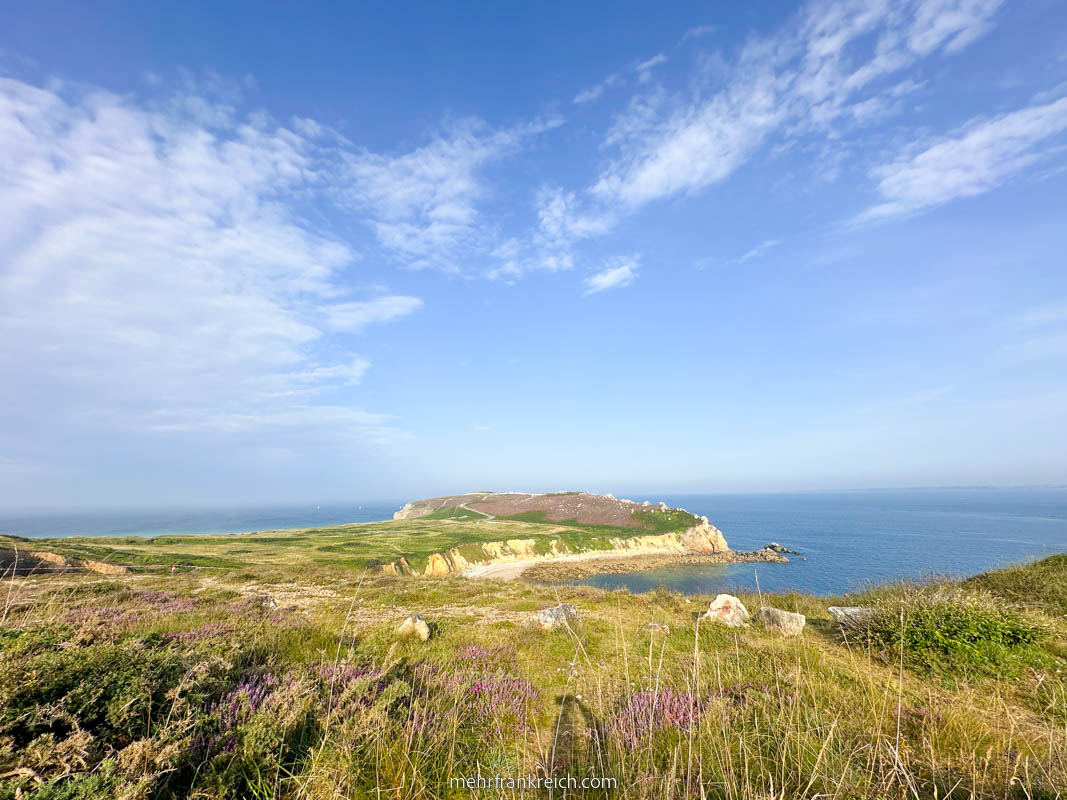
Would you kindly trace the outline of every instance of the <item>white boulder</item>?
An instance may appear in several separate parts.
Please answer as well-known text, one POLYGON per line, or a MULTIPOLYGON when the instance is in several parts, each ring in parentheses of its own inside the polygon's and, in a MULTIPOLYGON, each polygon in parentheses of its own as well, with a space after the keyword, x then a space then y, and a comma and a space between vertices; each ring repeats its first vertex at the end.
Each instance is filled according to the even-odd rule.
POLYGON ((741 600, 735 596, 726 594, 719 594, 709 605, 708 611, 702 617, 731 627, 741 627, 748 622, 751 616, 741 600))

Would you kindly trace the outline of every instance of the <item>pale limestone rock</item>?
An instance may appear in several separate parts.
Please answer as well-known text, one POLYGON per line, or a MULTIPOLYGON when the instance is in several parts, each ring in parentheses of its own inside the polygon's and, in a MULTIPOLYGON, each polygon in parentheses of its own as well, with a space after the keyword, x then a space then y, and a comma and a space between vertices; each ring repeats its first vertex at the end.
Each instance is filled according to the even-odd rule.
POLYGON ((801 634, 806 624, 806 617, 802 614, 771 607, 761 607, 754 618, 759 621, 768 629, 778 632, 785 636, 796 636, 801 634))
POLYGON ((739 598, 726 594, 719 594, 709 605, 708 611, 702 617, 731 627, 741 627, 749 621, 750 615, 747 609, 739 598))
POLYGON ((414 613, 406 618, 397 629, 397 634, 404 637, 411 637, 419 639, 421 641, 426 641, 430 638, 431 632, 429 626, 420 613, 414 613))
POLYGON ((573 630, 579 621, 579 613, 573 604, 564 603, 553 607, 535 612, 533 619, 544 630, 554 630, 561 627, 566 627, 573 630))

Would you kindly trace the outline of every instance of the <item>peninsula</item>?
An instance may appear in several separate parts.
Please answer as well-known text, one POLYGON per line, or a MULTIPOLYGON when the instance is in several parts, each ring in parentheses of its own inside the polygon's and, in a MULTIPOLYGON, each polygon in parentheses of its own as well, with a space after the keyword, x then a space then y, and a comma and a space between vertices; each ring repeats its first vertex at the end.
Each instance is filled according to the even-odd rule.
POLYGON ((349 524, 319 528, 227 534, 26 539, 0 536, 0 566, 23 572, 84 571, 106 573, 168 569, 226 569, 278 565, 333 573, 363 570, 373 574, 511 579, 521 577, 546 582, 567 581, 602 572, 633 572, 675 563, 727 563, 739 561, 786 561, 778 545, 751 552, 732 551, 722 533, 705 517, 662 503, 642 502, 576 491, 545 494, 478 492, 417 500, 404 505, 390 521, 349 524))

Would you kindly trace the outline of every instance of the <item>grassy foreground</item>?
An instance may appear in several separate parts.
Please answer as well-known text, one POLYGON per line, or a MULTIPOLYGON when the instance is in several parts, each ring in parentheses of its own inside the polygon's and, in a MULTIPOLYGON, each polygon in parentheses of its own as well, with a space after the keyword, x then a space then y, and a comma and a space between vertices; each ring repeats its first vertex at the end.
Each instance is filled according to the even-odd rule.
MULTIPOLYGON (((737 630, 693 619, 710 599, 660 592, 647 595, 447 578, 397 578, 299 560, 300 538, 256 567, 232 550, 233 568, 166 573, 33 575, 4 581, 0 601, 0 798, 363 798, 468 797, 472 790, 450 787, 450 777, 552 775, 614 777, 618 787, 607 791, 555 790, 554 796, 746 798, 1059 798, 1067 779, 1067 555, 957 583, 886 587, 844 601, 878 608, 869 630, 845 638, 828 625, 829 598, 764 595, 762 603, 807 614, 810 623, 800 638, 784 639, 756 626, 737 630), (578 630, 545 632, 530 626, 531 612, 563 601, 575 604, 582 616, 578 630), (429 642, 397 638, 396 624, 418 610, 434 628, 429 642)), ((519 795, 502 788, 475 792, 487 797, 519 795)), ((753 612, 761 598, 740 595, 753 612)))

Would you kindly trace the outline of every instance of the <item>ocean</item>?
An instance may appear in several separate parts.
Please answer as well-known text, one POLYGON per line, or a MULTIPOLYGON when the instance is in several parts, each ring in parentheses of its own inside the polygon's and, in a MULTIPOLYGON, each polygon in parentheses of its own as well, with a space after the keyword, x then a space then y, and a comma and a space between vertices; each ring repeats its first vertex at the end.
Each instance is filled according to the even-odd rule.
POLYGON ((679 495, 649 498, 705 516, 722 531, 733 550, 754 550, 773 540, 800 553, 806 560, 791 556, 788 564, 758 563, 670 567, 648 572, 595 576, 581 583, 606 588, 626 587, 638 593, 663 586, 688 594, 717 592, 732 589, 755 590, 757 581, 761 590, 771 592, 798 591, 817 594, 839 594, 878 582, 943 575, 963 576, 1067 550, 1067 490, 1063 489, 952 489, 890 490, 825 493, 718 495, 679 495))
MULTIPOLYGON (((711 593, 728 589, 755 589, 757 577, 760 589, 772 592, 795 590, 820 594, 837 594, 876 582, 936 575, 966 575, 1067 550, 1067 489, 931 489, 782 494, 627 495, 632 499, 666 503, 705 516, 723 531, 732 548, 751 551, 773 540, 800 552, 806 560, 791 557, 790 564, 743 564, 669 567, 650 572, 594 576, 582 583, 607 588, 625 587, 638 592, 664 586, 686 593, 711 593)), ((165 511, 0 514, 0 532, 28 537, 107 536, 225 533, 320 526, 390 519, 403 501, 165 511)))
POLYGON ((45 512, 9 514, 0 511, 0 533, 33 538, 83 536, 143 536, 227 533, 318 527, 357 522, 370 522, 392 519, 392 514, 401 508, 405 501, 388 502, 380 501, 368 503, 287 505, 227 508, 119 511, 45 512))

